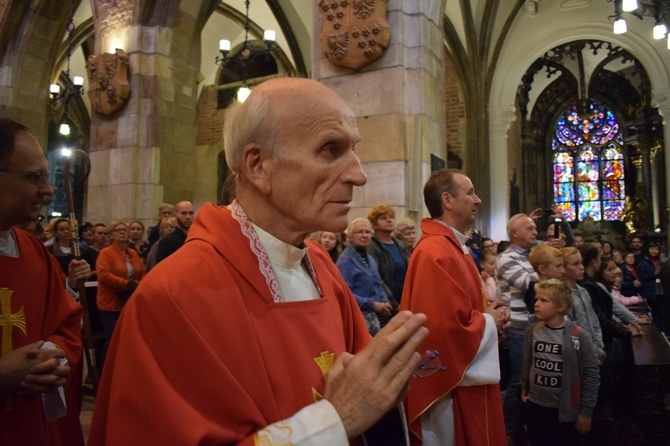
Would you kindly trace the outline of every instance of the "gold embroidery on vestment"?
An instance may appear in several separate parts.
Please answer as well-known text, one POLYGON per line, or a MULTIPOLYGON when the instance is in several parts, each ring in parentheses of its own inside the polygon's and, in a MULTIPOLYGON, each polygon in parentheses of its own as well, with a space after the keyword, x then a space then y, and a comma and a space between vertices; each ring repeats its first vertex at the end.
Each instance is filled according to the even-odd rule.
POLYGON ((26 321, 23 307, 16 313, 11 313, 11 297, 14 291, 7 288, 0 288, 0 327, 2 327, 2 349, 1 354, 4 355, 12 351, 12 327, 16 326, 26 335, 26 321))
POLYGON ((293 444, 288 438, 293 435, 293 429, 282 421, 270 425, 265 428, 258 431, 254 434, 254 442, 256 446, 292 446, 293 444))
MULTIPOLYGON (((319 357, 314 358, 315 363, 318 365, 325 379, 327 374, 332 367, 334 360, 335 354, 326 351, 321 353, 319 357)), ((312 387, 312 392, 315 403, 316 402, 320 401, 323 397, 316 389, 312 387)))

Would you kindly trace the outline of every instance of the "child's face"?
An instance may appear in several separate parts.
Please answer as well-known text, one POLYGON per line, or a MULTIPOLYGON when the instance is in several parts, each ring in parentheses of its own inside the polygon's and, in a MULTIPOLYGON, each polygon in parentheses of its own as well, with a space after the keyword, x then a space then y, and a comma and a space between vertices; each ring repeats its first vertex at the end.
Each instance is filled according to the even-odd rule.
POLYGON ((625 263, 629 265, 634 265, 635 263, 635 258, 634 254, 630 253, 626 255, 624 259, 625 263))
POLYGON ((602 282, 607 285, 613 284, 618 267, 616 265, 614 261, 609 261, 603 271, 602 276, 602 282))
POLYGON ((623 279, 622 274, 620 273, 615 273, 613 281, 613 286, 614 286, 618 288, 621 286, 623 279))
POLYGON ((488 274, 493 277, 495 277, 495 266, 496 258, 495 256, 487 255, 482 263, 482 269, 488 274))
POLYGON ((536 318, 541 321, 547 321, 558 316, 562 316, 562 312, 564 308, 564 304, 557 304, 553 302, 548 292, 542 289, 536 289, 536 300, 534 308, 536 318))
POLYGON ((659 248, 657 247, 650 247, 649 246, 648 251, 649 256, 653 257, 657 257, 659 254, 659 248))
POLYGON ((575 254, 571 255, 564 258, 565 262, 565 278, 574 281, 581 281, 584 277, 584 267, 582 264, 582 257, 580 253, 575 254))
POLYGON ((543 266, 542 274, 548 279, 557 279, 562 280, 565 274, 565 270, 563 256, 552 258, 548 264, 543 266))

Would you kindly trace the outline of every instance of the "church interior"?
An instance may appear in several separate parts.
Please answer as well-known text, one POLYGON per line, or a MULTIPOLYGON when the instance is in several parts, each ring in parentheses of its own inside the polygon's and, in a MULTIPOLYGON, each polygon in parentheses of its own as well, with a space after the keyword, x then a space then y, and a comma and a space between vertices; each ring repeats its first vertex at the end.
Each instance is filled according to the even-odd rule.
POLYGON ((350 218, 364 217, 372 206, 383 202, 393 206, 398 219, 407 217, 417 222, 427 215, 421 189, 432 171, 445 167, 461 168, 471 179, 482 203, 474 226, 495 241, 507 239, 506 223, 513 214, 559 205, 575 233, 593 241, 609 241, 620 247, 633 234, 666 247, 670 221, 670 157, 664 156, 670 133, 670 0, 606 0, 152 0, 1 0, 0 5, 0 115, 27 125, 45 150, 56 193, 43 212, 48 219, 68 214, 63 172, 67 165, 80 178, 84 169, 67 152, 82 150, 90 161, 90 174, 72 187, 78 221, 100 222, 137 219, 151 227, 160 204, 190 200, 196 208, 207 202, 220 202, 221 186, 230 172, 224 156, 223 129, 226 109, 242 88, 252 87, 275 75, 316 78, 342 96, 355 112, 362 139, 356 150, 367 176, 367 184, 355 192, 350 218), (357 11, 359 22, 349 18, 347 8, 357 11))
MULTIPOLYGON (((666 143, 670 136, 664 121, 670 109, 670 53, 668 35, 657 28, 670 22, 670 7, 666 0, 641 0, 629 11, 628 1, 565 0, 453 1, 404 2, 392 1, 353 2, 372 11, 371 23, 383 23, 381 34, 370 34, 378 52, 352 64, 341 64, 328 38, 342 32, 339 16, 349 1, 214 1, 65 0, 61 1, 5 1, 0 4, 1 44, 0 114, 28 124, 46 151, 57 193, 45 212, 49 218, 65 212, 63 148, 86 151, 92 165, 89 177, 75 185, 74 195, 78 218, 91 222, 136 218, 152 225, 159 203, 189 200, 197 206, 216 199, 229 171, 223 153, 222 132, 225 109, 241 86, 252 87, 269 76, 286 75, 316 78, 342 95, 355 111, 363 140, 357 148, 369 182, 355 194, 352 217, 362 216, 375 203, 389 203, 400 216, 418 220, 426 215, 420 189, 432 170, 445 166, 460 168, 471 177, 483 202, 476 223, 477 229, 496 240, 506 239, 505 223, 512 214, 559 204, 576 231, 592 238, 620 243, 633 233, 665 243, 668 228, 666 143), (229 50, 219 50, 224 39, 229 50), (268 30, 274 40, 264 40, 268 30)), ((362 34, 343 60, 368 52, 362 34)))

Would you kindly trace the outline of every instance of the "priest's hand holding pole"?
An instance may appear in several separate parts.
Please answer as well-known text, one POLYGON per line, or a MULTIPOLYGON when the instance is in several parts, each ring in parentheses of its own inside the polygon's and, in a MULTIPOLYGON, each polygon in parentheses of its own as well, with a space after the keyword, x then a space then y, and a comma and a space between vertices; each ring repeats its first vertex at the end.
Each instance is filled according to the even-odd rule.
POLYGON ((423 325, 427 319, 424 314, 414 314, 405 310, 394 317, 373 339, 364 349, 355 355, 343 353, 338 357, 326 378, 324 398, 329 400, 338 413, 349 438, 358 436, 371 426, 405 397, 412 377, 422 358, 417 351, 428 335, 428 331, 423 325))

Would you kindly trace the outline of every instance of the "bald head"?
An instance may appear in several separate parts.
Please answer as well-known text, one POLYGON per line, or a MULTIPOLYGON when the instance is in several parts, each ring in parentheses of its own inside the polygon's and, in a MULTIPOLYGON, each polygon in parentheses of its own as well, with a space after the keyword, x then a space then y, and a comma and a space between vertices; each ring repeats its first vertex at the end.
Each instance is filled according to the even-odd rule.
POLYGON ((342 98, 329 88, 315 80, 300 78, 277 78, 266 81, 255 87, 247 100, 243 103, 235 102, 228 110, 224 124, 224 144, 227 163, 234 172, 241 173, 242 153, 247 144, 257 143, 273 154, 277 154, 281 149, 285 148, 288 130, 292 133, 297 132, 309 132, 314 125, 315 110, 321 109, 326 105, 346 108, 348 112, 349 125, 356 126, 355 117, 342 98))
POLYGON ((229 166, 237 175, 236 198, 252 222, 286 243, 299 246, 310 233, 317 231, 340 232, 347 226, 347 214, 351 207, 354 186, 362 186, 367 180, 354 150, 360 138, 355 115, 343 99, 326 86, 310 79, 282 78, 267 81, 256 87, 244 103, 233 105, 226 117, 224 131, 226 156, 229 166))
POLYGON ((174 210, 177 218, 178 226, 187 233, 193 221, 194 215, 194 209, 192 203, 187 201, 181 201, 175 205, 174 210))

